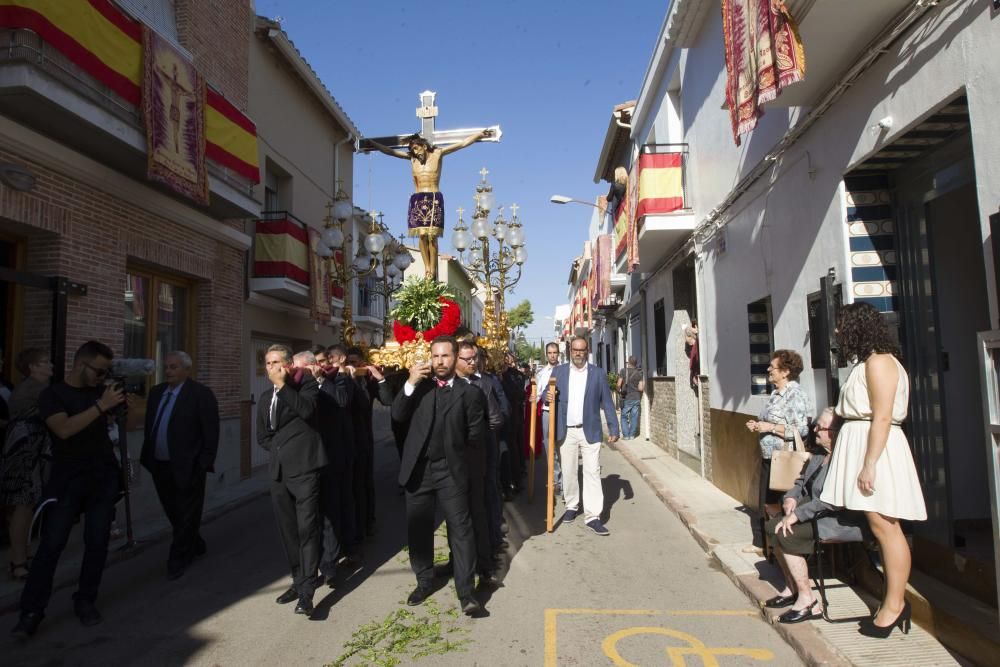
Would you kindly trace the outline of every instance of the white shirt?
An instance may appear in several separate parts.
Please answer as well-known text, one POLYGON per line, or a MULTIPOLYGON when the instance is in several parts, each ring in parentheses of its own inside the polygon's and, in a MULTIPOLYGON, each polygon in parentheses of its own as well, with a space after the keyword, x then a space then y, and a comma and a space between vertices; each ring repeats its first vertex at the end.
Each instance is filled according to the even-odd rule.
POLYGON ((569 385, 567 399, 567 426, 579 426, 583 424, 584 410, 584 398, 588 374, 589 364, 584 366, 583 369, 577 369, 571 362, 569 365, 569 385))
MULTIPOLYGON (((416 387, 407 380, 404 385, 404 393, 407 397, 413 394, 416 387)), ((453 377, 447 381, 447 385, 449 388, 453 387, 453 384, 455 376, 451 376, 453 377)), ((429 379, 436 382, 437 378, 431 376, 429 379)))
POLYGON ((551 365, 546 365, 539 370, 535 375, 538 398, 543 404, 542 409, 547 411, 548 407, 544 402, 547 389, 548 381, 555 366, 551 365))

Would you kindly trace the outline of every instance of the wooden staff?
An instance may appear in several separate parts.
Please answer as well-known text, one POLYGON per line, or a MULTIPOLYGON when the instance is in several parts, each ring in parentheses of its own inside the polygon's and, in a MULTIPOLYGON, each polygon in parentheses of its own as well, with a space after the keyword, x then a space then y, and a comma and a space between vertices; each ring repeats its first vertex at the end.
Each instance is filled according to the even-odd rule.
POLYGON ((529 457, 528 474, 528 499, 530 503, 533 500, 535 481, 536 424, 537 420, 537 402, 538 398, 536 381, 532 378, 530 382, 531 388, 530 409, 531 407, 529 434, 529 449, 530 453, 529 457))
MULTIPOLYGON (((549 405, 549 417, 547 463, 547 509, 546 522, 547 532, 552 533, 554 526, 554 454, 556 435, 556 408, 555 401, 551 401, 549 405)), ((549 378, 547 391, 549 395, 554 394, 556 384, 556 380, 553 376, 549 378)))

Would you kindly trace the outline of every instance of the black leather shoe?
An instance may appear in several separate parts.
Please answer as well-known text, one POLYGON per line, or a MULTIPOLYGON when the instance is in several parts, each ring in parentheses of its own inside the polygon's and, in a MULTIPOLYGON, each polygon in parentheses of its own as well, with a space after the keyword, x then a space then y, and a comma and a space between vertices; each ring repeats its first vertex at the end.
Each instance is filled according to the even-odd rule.
POLYGON ((496 588, 500 586, 502 582, 496 574, 492 572, 483 572, 478 575, 478 584, 480 588, 496 588))
POLYGON ((193 555, 195 557, 199 557, 205 555, 207 552, 207 545, 203 538, 199 538, 196 543, 193 555))
POLYGON ((778 621, 784 624, 791 624, 798 623, 815 618, 820 617, 813 613, 813 609, 816 605, 818 601, 814 600, 809 606, 801 610, 790 610, 780 615, 778 621))
POLYGON ((12 636, 22 639, 26 639, 34 635, 45 615, 39 612, 29 612, 25 611, 20 614, 17 624, 11 631, 12 636))
POLYGON ((307 596, 303 595, 298 597, 298 602, 294 610, 295 614, 310 616, 314 611, 314 607, 311 596, 307 596))
POLYGON ((764 607, 772 609, 783 608, 793 605, 797 595, 794 593, 788 596, 784 596, 778 595, 769 599, 764 602, 764 607))
POLYGON ((101 615, 92 602, 88 600, 80 600, 78 599, 74 601, 74 611, 83 626, 90 627, 99 624, 102 620, 101 615))
POLYGON ((168 562, 167 569, 167 580, 172 581, 178 579, 184 575, 186 569, 185 564, 168 562))
POLYGON ((298 593, 295 587, 293 586, 276 598, 276 603, 281 604, 287 604, 295 600, 299 597, 298 593))
POLYGON ((474 598, 470 596, 460 598, 460 605, 461 603, 463 613, 469 616, 476 616, 482 613, 483 609, 482 605, 474 598))
POLYGON ((406 604, 409 606, 417 606, 423 603, 433 592, 431 588, 418 585, 410 594, 407 599, 406 604))

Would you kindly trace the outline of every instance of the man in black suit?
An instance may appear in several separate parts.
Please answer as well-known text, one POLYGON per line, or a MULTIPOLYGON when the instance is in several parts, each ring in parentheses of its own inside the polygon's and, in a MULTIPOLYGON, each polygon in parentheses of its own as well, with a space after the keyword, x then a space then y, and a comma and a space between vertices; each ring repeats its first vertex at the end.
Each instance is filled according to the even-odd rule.
POLYGON ((322 469, 320 478, 321 510, 323 517, 322 555, 319 570, 329 583, 334 576, 337 559, 351 552, 354 539, 354 501, 352 493, 352 470, 354 455, 354 439, 352 418, 349 410, 354 391, 354 384, 351 380, 354 368, 331 365, 325 347, 313 352, 316 363, 310 368, 319 386, 317 398, 317 426, 330 464, 322 469))
POLYGON ((167 562, 167 577, 172 580, 179 578, 194 558, 205 553, 207 547, 199 532, 203 509, 207 472, 213 472, 219 441, 220 423, 217 399, 211 389, 190 378, 192 359, 185 351, 173 351, 164 358, 164 373, 166 381, 153 387, 148 396, 140 461, 150 472, 160 501, 174 531, 167 562))
POLYGON ((297 355, 299 368, 293 368, 291 350, 285 345, 271 345, 265 356, 266 371, 273 387, 262 394, 258 408, 257 423, 257 443, 270 453, 269 468, 271 479, 270 491, 277 522, 293 579, 293 585, 275 600, 281 605, 299 599, 294 612, 308 616, 314 611, 312 599, 317 583, 317 573, 320 554, 320 530, 319 511, 320 469, 329 463, 315 424, 315 416, 318 388, 317 382, 304 366, 306 361, 302 355, 297 355))
POLYGON ((482 607, 473 596, 476 549, 468 502, 469 475, 465 449, 484 447, 486 400, 483 392, 463 381, 454 381, 458 345, 453 337, 437 337, 431 345, 432 363, 420 362, 410 369, 409 378, 393 403, 391 413, 396 421, 409 423, 398 481, 406 490, 408 543, 411 566, 416 576, 417 586, 407 599, 407 605, 419 605, 431 594, 433 581, 433 549, 436 507, 439 501, 444 512, 453 558, 455 584, 463 612, 471 616, 481 613, 482 607))

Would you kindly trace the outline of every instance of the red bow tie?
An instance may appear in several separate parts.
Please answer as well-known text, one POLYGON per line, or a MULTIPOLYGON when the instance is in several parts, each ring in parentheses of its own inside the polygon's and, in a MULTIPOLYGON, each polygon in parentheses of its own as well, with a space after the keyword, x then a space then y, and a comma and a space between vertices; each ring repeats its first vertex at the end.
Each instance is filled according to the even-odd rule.
POLYGON ((440 388, 447 387, 449 383, 448 382, 447 380, 444 380, 436 378, 436 382, 438 387, 440 388))

